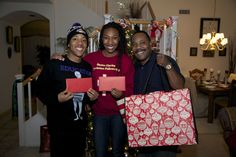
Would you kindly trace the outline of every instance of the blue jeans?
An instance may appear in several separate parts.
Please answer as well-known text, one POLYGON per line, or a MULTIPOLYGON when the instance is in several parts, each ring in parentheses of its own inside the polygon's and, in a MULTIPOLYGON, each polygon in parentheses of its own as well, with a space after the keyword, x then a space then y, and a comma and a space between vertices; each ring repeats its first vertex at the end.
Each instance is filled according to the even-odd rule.
POLYGON ((103 116, 94 115, 94 135, 95 145, 96 157, 107 157, 108 153, 109 140, 111 139, 112 145, 112 151, 113 157, 123 157, 124 155, 124 149, 123 151, 124 145, 124 141, 126 133, 126 128, 123 122, 121 115, 103 116))

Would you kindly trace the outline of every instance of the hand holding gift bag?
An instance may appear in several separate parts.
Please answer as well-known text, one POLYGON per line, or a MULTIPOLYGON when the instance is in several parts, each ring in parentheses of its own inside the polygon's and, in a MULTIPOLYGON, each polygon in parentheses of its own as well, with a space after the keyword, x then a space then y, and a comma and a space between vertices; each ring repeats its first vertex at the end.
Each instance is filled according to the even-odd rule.
MULTIPOLYGON (((177 145, 190 145, 197 144, 197 132, 195 123, 194 118, 189 89, 183 89, 175 90, 168 92, 159 91, 151 93, 144 95, 135 95, 125 98, 125 114, 122 109, 120 114, 125 115, 125 119, 127 124, 128 138, 129 146, 132 147, 162 146, 177 145)), ((117 103, 122 105, 121 100, 117 103)))
POLYGON ((126 124, 126 120, 125 111, 125 98, 124 98, 122 99, 121 99, 117 101, 117 105, 118 107, 123 120, 124 124, 126 124))

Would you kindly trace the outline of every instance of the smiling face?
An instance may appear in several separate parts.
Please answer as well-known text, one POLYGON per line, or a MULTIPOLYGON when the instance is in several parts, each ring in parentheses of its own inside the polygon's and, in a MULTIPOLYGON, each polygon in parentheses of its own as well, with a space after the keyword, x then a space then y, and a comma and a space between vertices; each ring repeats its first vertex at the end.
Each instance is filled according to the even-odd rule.
POLYGON ((73 61, 76 62, 80 62, 80 61, 83 56, 85 51, 86 51, 87 45, 87 40, 85 36, 81 34, 77 34, 73 36, 70 41, 68 46, 69 48, 68 58, 73 61))
POLYGON ((117 54, 117 48, 119 44, 120 39, 118 30, 114 28, 108 28, 104 30, 102 41, 105 49, 104 48, 103 53, 107 56, 113 56, 117 54))
POLYGON ((144 33, 140 32, 135 34, 134 35, 132 38, 132 50, 134 53, 135 58, 142 64, 145 64, 148 60, 151 54, 151 44, 147 37, 144 33))

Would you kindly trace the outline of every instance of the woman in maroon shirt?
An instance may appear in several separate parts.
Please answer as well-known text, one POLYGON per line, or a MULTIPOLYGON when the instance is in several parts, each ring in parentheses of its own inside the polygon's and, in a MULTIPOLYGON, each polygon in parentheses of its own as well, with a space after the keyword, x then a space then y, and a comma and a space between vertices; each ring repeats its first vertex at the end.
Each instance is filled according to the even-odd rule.
POLYGON ((93 88, 98 92, 98 87, 97 82, 98 78, 105 74, 107 77, 112 76, 125 76, 126 86, 126 91, 122 92, 114 88, 111 92, 106 92, 105 96, 102 95, 102 92, 99 92, 99 95, 93 106, 94 114, 94 137, 95 143, 96 157, 106 157, 110 138, 112 143, 112 151, 113 157, 119 157, 124 156, 123 145, 124 147, 124 140, 126 136, 126 128, 124 124, 118 108, 115 102, 125 96, 129 96, 133 94, 134 72, 134 67, 131 59, 126 53, 127 48, 126 47, 127 44, 124 31, 120 25, 114 22, 110 22, 112 23, 105 24, 102 29, 99 43, 99 50, 95 52, 90 53, 83 58, 92 65, 93 88))

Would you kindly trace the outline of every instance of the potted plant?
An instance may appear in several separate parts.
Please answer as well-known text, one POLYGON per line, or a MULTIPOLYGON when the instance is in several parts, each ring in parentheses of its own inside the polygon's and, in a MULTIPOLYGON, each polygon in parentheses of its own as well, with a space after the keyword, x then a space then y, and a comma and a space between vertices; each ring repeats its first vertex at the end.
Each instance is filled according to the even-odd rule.
POLYGON ((36 57, 37 57, 37 60, 40 66, 44 65, 46 62, 50 60, 50 48, 47 46, 38 45, 36 48, 36 49, 38 53, 36 57))

